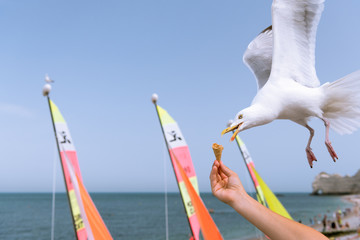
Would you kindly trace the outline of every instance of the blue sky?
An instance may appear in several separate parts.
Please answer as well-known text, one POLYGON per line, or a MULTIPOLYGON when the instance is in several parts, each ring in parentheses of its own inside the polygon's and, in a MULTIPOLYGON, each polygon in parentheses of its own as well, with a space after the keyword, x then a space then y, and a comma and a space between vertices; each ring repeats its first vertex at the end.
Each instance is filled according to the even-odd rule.
MULTIPOLYGON (((52 100, 57 104, 68 123, 77 150, 84 182, 89 191, 115 192, 144 191, 163 191, 166 177, 168 191, 178 191, 166 151, 159 123, 150 97, 155 91, 159 96, 159 105, 166 109, 179 124, 190 148, 201 191, 210 191, 208 177, 214 157, 211 148, 213 142, 224 145, 223 161, 240 175, 246 189, 251 190, 250 182, 237 146, 229 141, 230 136, 219 137, 228 120, 241 109, 248 106, 256 92, 256 84, 251 73, 242 62, 242 56, 249 42, 262 30, 271 24, 271 1, 258 0, 248 1, 157 1, 36 1, 0 1, 0 50, 0 113, 1 123, 0 192, 51 191, 52 187, 54 157, 56 162, 56 191, 64 191, 64 187, 47 102, 41 94, 45 73, 49 74, 55 81, 51 95, 52 100)), ((316 175, 322 171, 353 175, 360 168, 359 157, 359 147, 360 133, 341 136, 334 132, 329 135, 340 160, 333 164, 324 144, 324 127, 320 120, 313 119, 310 124, 316 129, 312 147, 318 159, 313 169, 309 168, 304 150, 308 139, 308 130, 287 120, 281 120, 240 133, 252 156, 259 173, 274 191, 311 191, 311 183, 316 175)), ((360 2, 356 0, 342 1, 327 1, 318 30, 316 54, 316 64, 318 76, 321 82, 333 81, 360 68, 360 33, 358 29, 360 2)))

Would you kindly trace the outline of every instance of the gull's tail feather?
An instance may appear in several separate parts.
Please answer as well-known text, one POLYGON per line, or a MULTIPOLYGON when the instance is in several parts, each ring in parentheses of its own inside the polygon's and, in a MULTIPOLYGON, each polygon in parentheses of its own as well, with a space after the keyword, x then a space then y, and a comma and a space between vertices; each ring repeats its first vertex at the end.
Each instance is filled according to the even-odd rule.
POLYGON ((322 107, 323 112, 323 116, 330 121, 330 127, 334 130, 340 134, 349 134, 360 128, 360 69, 334 82, 325 84, 322 87, 324 91, 325 95, 325 99, 324 103, 322 107))

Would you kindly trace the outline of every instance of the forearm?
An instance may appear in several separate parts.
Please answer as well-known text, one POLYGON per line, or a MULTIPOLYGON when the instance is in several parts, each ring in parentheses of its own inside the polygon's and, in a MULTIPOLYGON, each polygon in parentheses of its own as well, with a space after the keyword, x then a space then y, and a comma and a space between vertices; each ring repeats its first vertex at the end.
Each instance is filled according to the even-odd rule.
POLYGON ((259 203, 251 197, 245 193, 237 195, 236 200, 235 200, 228 204, 233 208, 246 219, 254 225, 272 240, 289 240, 294 239, 298 240, 305 239, 303 240, 320 239, 327 239, 326 237, 314 229, 307 226, 281 216, 270 210, 259 203))

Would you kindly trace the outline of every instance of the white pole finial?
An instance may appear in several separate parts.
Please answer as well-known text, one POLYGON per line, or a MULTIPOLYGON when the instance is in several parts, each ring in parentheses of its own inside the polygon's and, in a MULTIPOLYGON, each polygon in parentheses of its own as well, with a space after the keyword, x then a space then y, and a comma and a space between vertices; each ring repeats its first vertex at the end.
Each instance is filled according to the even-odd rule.
POLYGON ((158 99, 158 95, 155 93, 154 93, 151 98, 152 102, 155 104, 156 103, 158 99))
POLYGON ((47 84, 44 85, 42 91, 43 96, 48 96, 49 92, 50 94, 51 89, 51 85, 47 83, 47 84))

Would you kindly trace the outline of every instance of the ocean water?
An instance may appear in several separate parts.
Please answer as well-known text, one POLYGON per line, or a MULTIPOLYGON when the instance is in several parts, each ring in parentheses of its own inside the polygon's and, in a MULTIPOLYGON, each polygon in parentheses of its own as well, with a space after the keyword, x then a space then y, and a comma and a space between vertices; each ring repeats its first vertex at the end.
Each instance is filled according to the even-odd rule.
MULTIPOLYGON (((92 198, 114 239, 135 240, 153 240, 166 239, 165 216, 165 195, 161 193, 91 193, 92 198)), ((13 240, 11 239, 48 240, 51 236, 52 193, 0 193, 0 239, 13 240)), ((339 196, 311 196, 305 193, 282 193, 277 196, 295 220, 308 224, 310 219, 319 214, 330 214, 338 208, 344 209, 353 206, 349 203, 345 202, 339 196)), ((252 237, 261 236, 260 232, 232 209, 218 200, 209 193, 202 193, 201 196, 207 208, 213 208, 215 212, 211 214, 225 240, 248 239, 252 237)), ((190 232, 179 193, 168 193, 168 232, 170 240, 187 240, 190 232)), ((66 196, 63 192, 56 194, 55 223, 54 235, 56 239, 75 239, 70 212, 66 196)))

